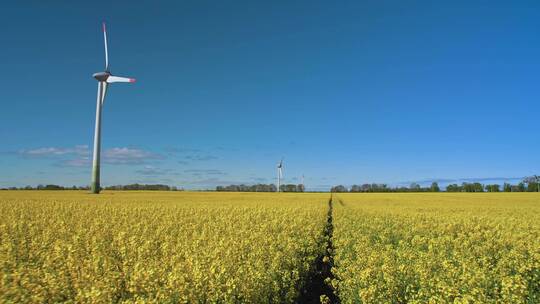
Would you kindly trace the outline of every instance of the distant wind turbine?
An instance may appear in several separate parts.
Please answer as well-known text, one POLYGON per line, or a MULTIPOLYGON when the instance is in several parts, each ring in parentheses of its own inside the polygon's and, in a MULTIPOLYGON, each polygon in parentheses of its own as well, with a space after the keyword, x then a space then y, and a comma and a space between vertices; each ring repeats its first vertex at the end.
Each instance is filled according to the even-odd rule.
POLYGON ((283 164, 283 157, 277 166, 277 192, 280 192, 281 181, 283 176, 282 174, 283 164))
POLYGON ((121 82, 126 82, 131 83, 135 82, 135 79, 123 77, 113 76, 110 71, 108 56, 107 35, 105 22, 103 25, 103 29, 105 52, 105 71, 93 74, 93 76, 98 82, 96 117, 95 127, 93 157, 91 192, 97 194, 100 192, 100 165, 101 131, 101 115, 102 109, 105 99, 107 88, 110 83, 121 82))

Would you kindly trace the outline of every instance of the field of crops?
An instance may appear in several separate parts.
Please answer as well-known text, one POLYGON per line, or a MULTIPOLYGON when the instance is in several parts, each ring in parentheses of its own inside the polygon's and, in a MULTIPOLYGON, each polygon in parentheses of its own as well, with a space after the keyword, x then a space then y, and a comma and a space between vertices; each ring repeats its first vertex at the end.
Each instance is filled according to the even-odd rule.
POLYGON ((220 302, 224 303, 291 302, 295 299, 312 262, 322 249, 320 239, 326 219, 327 197, 294 195, 244 194, 121 192, 106 192, 98 196, 68 191, 62 192, 0 192, 0 302, 56 302, 70 300, 77 302, 142 302, 171 303, 220 302))
POLYGON ((343 303, 540 303, 540 195, 533 193, 525 194, 511 193, 489 194, 366 194, 362 195, 346 194, 335 197, 333 243, 335 250, 333 273, 337 276, 333 283, 343 303))
POLYGON ((302 294, 313 279, 314 267, 322 261, 332 267, 326 282, 331 285, 342 303, 540 303, 540 196, 536 193, 464 194, 333 194, 331 218, 327 218, 330 194, 143 192, 105 192, 98 196, 75 191, 0 191, 0 302, 25 303, 31 302, 132 303, 291 303, 302 300, 302 294))

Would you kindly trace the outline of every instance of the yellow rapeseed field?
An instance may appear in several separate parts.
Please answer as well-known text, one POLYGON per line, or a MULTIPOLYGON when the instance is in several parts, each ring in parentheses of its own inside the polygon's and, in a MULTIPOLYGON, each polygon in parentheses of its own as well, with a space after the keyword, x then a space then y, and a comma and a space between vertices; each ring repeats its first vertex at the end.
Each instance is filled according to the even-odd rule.
POLYGON ((316 256, 323 250, 320 240, 326 217, 327 196, 282 194, 185 193, 177 192, 106 192, 98 196, 76 191, 47 192, 43 191, 0 191, 0 302, 35 303, 67 301, 81 303, 139 302, 172 303, 226 303, 291 302, 297 297, 299 288, 316 256))
POLYGON ((337 276, 332 283, 343 303, 540 303, 540 195, 536 193, 466 193, 412 194, 342 194, 334 197, 334 223, 333 243, 335 250, 333 273, 337 276))
POLYGON ((104 192, 100 195, 92 195, 82 191, 0 191, 0 302, 17 303, 71 302, 78 303, 293 303, 311 278, 315 264, 325 254, 324 263, 332 263, 333 278, 327 278, 342 303, 540 303, 540 195, 536 193, 333 194, 331 220, 327 219, 329 194, 146 192, 104 192), (328 222, 332 225, 332 238, 328 240, 328 222), (332 250, 326 252, 329 240, 332 250))

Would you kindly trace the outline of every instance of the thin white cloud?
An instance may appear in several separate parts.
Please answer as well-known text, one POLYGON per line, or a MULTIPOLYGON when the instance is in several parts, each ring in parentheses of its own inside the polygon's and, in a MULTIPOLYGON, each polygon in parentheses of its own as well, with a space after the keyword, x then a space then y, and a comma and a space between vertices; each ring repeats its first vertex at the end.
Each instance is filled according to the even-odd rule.
POLYGON ((217 178, 211 177, 213 178, 208 178, 196 180, 193 180, 183 181, 182 184, 194 186, 197 186, 205 188, 213 188, 219 185, 243 184, 247 184, 246 182, 231 180, 224 180, 217 178))
POLYGON ((19 150, 18 153, 19 155, 27 157, 34 157, 38 158, 47 157, 53 157, 69 155, 80 155, 78 156, 87 155, 90 153, 89 147, 86 145, 78 145, 71 148, 55 147, 44 147, 33 149, 27 149, 19 150))
POLYGON ((189 173, 193 175, 226 175, 226 173, 220 170, 214 169, 190 169, 188 170, 184 170, 185 173, 189 173))
POLYGON ((197 154, 195 155, 189 155, 185 157, 185 159, 193 161, 208 161, 218 159, 218 157, 217 156, 209 155, 203 155, 197 154))
POLYGON ((162 155, 141 149, 124 147, 118 148, 113 148, 105 150, 103 154, 103 162, 110 164, 143 164, 151 160, 156 160, 165 159, 162 155))
MULTIPOLYGON (((28 158, 52 158, 58 160, 57 165, 67 167, 80 167, 89 166, 91 162, 91 151, 87 145, 79 145, 72 147, 43 147, 31 149, 24 149, 17 152, 20 156, 28 158)), ((114 147, 103 151, 102 156, 102 161, 107 164, 130 165, 145 164, 154 160, 160 160, 165 158, 163 155, 137 148, 123 147, 114 147)))
POLYGON ((143 169, 137 170, 135 172, 142 175, 147 176, 151 176, 164 175, 170 173, 171 173, 172 170, 168 169, 164 169, 149 165, 145 165, 143 169))
POLYGON ((183 147, 177 148, 179 147, 167 147, 166 149, 165 147, 165 152, 174 154, 193 153, 198 153, 202 152, 202 150, 195 148, 183 147))
POLYGON ((252 180, 253 181, 259 183, 265 183, 269 181, 269 179, 268 178, 260 177, 255 177, 251 178, 252 180))
MULTIPOLYGON (((172 157, 178 157, 178 163, 182 165, 186 165, 190 163, 197 162, 211 161, 214 160, 219 159, 219 157, 209 152, 211 151, 205 151, 201 149, 197 148, 183 147, 166 147, 164 150, 167 156, 172 157)), ((220 147, 219 149, 224 149, 220 147)))
POLYGON ((85 167, 89 166, 91 162, 89 157, 87 156, 82 156, 79 158, 77 158, 65 160, 60 163, 60 166, 77 167, 85 167))

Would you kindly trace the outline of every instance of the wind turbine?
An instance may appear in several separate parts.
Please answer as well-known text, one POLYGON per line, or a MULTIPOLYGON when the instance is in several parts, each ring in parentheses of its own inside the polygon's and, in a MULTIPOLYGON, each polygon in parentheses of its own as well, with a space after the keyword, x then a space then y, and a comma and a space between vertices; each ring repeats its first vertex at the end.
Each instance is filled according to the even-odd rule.
POLYGON ((98 194, 100 191, 100 165, 101 131, 101 115, 102 109, 105 99, 107 88, 110 83, 121 82, 126 82, 131 83, 135 82, 135 79, 123 77, 113 76, 110 71, 108 56, 107 35, 105 22, 103 22, 103 29, 105 52, 105 71, 93 74, 93 76, 98 82, 98 84, 95 130, 94 139, 92 174, 92 178, 91 189, 92 193, 98 194))
POLYGON ((278 173, 277 180, 277 192, 280 192, 281 181, 283 176, 282 175, 283 161, 283 157, 277 166, 278 173))

